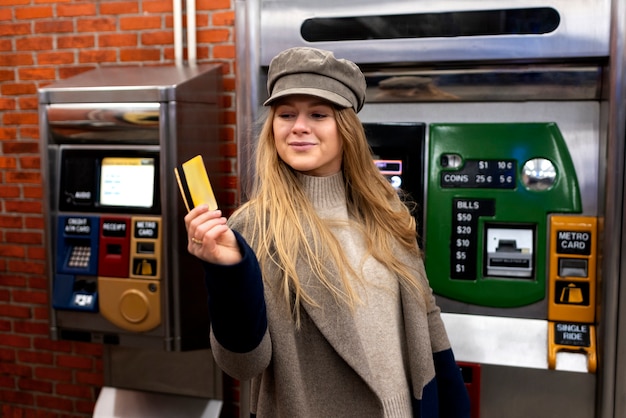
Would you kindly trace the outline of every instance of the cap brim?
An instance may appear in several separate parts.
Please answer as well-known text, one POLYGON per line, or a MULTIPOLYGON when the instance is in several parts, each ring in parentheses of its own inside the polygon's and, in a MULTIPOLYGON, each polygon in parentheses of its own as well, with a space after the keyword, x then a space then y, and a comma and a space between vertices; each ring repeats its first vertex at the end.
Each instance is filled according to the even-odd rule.
POLYGON ((272 104, 279 99, 291 95, 307 95, 321 98, 331 102, 341 107, 353 107, 352 103, 345 98, 338 94, 330 91, 315 88, 311 88, 297 87, 299 88, 294 88, 282 90, 274 94, 263 103, 265 107, 272 104))

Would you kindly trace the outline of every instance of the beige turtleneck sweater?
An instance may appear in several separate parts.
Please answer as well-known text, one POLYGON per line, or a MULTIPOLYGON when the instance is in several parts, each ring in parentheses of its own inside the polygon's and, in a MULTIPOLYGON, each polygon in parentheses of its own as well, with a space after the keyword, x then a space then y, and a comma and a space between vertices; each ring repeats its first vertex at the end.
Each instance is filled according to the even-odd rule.
POLYGON ((385 417, 402 418, 412 416, 411 398, 407 376, 405 335, 400 297, 399 283, 397 277, 372 257, 366 254, 366 246, 361 232, 356 228, 350 226, 346 203, 345 188, 342 173, 326 177, 297 175, 320 218, 329 222, 332 231, 346 253, 346 258, 351 261, 351 267, 362 277, 353 279, 352 283, 361 301, 357 306, 353 317, 372 369, 377 376, 377 387, 373 388, 379 395, 383 401, 385 417), (396 347, 391 352, 388 347, 396 347))

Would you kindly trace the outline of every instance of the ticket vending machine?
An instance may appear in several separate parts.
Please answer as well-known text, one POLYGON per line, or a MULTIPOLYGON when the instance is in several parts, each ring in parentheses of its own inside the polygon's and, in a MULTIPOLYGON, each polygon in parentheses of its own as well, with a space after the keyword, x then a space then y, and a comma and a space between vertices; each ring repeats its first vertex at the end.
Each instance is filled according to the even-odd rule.
POLYGON ((174 175, 174 166, 201 153, 219 196, 218 102, 222 84, 219 65, 208 65, 191 68, 161 67, 116 67, 96 69, 43 88, 39 92, 42 170, 44 176, 46 241, 51 301, 50 328, 52 338, 103 343, 105 348, 105 386, 215 397, 221 396, 221 374, 212 361, 209 350, 209 313, 201 263, 191 257, 186 250, 187 241, 183 218, 186 212, 174 175))
POLYGON ((576 171, 566 143, 556 123, 440 123, 430 125, 427 207, 427 243, 425 252, 427 272, 434 292, 458 303, 487 308, 505 308, 518 317, 545 319, 549 321, 546 346, 548 367, 555 370, 557 353, 563 351, 584 353, 587 357, 587 371, 594 373, 596 368, 595 329, 596 296, 596 218, 582 215, 581 195, 576 171))

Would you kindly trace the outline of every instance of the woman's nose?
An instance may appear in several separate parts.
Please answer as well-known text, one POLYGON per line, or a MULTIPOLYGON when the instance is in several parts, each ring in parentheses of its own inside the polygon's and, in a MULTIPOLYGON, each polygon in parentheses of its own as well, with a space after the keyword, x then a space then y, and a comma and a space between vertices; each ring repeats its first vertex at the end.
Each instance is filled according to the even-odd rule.
POLYGON ((292 130, 295 133, 306 133, 310 132, 310 129, 309 124, 307 118, 305 114, 298 114, 298 115, 295 120, 293 125, 292 130))

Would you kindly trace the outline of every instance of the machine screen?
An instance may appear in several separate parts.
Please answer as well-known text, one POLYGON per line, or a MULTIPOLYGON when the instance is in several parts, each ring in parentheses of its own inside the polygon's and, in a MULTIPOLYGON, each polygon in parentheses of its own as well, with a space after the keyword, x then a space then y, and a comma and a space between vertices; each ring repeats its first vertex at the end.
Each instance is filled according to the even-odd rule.
POLYGON ((126 157, 106 157, 102 159, 100 178, 100 197, 99 201, 101 206, 118 206, 148 208, 152 207, 154 198, 155 164, 154 158, 134 157, 130 158, 126 157))

